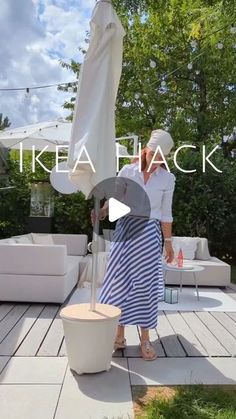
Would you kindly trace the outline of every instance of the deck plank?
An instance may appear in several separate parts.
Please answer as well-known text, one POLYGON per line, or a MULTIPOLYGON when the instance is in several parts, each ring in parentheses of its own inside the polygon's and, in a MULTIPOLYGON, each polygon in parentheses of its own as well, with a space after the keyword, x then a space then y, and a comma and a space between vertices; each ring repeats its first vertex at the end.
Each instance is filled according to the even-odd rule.
POLYGON ((31 306, 25 311, 23 315, 20 319, 11 330, 9 333, 1 343, 0 346, 0 355, 13 355, 17 350, 19 346, 26 336, 29 331, 32 327, 42 310, 45 305, 39 304, 35 304, 31 306))
POLYGON ((0 344, 6 336, 16 324, 27 310, 31 306, 28 304, 18 304, 13 307, 13 309, 9 311, 9 313, 5 316, 1 322, 0 333, 0 344))
POLYGON ((158 323, 157 330, 160 337, 161 342, 164 348, 166 355, 170 357, 183 357, 187 356, 177 337, 164 312, 160 311, 158 317, 158 323))
POLYGON ((228 351, 224 348, 216 338, 210 331, 206 326, 194 312, 181 312, 181 315, 189 326, 194 332, 196 336, 202 345, 206 350, 209 356, 228 356, 230 355, 228 351))
POLYGON ((160 337, 158 334, 158 330, 156 329, 150 329, 149 332, 150 340, 152 343, 154 347, 155 351, 156 351, 159 358, 162 357, 166 357, 166 355, 163 346, 162 346, 160 337))
POLYGON ((58 356, 62 357, 64 356, 68 356, 67 353, 66 345, 65 340, 65 338, 63 338, 63 341, 60 349, 59 352, 58 356))
POLYGON ((227 314, 230 318, 236 322, 236 312, 227 312, 227 314))
POLYGON ((46 334, 58 310, 58 305, 46 305, 35 322, 32 328, 20 346, 14 356, 35 356, 40 346, 43 341, 46 334))
POLYGON ((57 356, 64 337, 64 333, 62 321, 60 317, 60 313, 61 309, 59 306, 58 311, 58 312, 51 325, 47 333, 43 342, 36 355, 37 356, 57 356))
POLYGON ((187 355, 191 357, 198 356, 198 357, 202 356, 206 357, 207 353, 205 349, 201 344, 190 327, 184 320, 180 313, 171 311, 165 311, 166 316, 170 323, 173 329, 178 336, 179 339, 184 348, 187 353, 187 355))
POLYGON ((1 322, 3 318, 11 311, 14 306, 14 304, 9 304, 5 303, 0 305, 0 320, 1 322))
POLYGON ((229 353, 229 354, 234 355, 236 354, 236 341, 234 337, 210 314, 212 313, 204 312, 196 312, 197 315, 200 319, 217 339, 220 343, 229 353))
POLYGON ((235 337, 236 339, 236 313, 234 313, 235 315, 235 320, 233 320, 228 314, 230 313, 218 312, 211 312, 211 313, 222 325, 226 330, 231 333, 231 335, 235 337))
MULTIPOLYGON (((160 311, 157 329, 150 329, 150 339, 154 344, 159 357, 179 357, 236 356, 236 312, 186 312, 160 311)), ((67 356, 63 325, 59 313, 62 307, 58 304, 20 303, 4 303, 0 304, 0 355, 7 356, 67 356)), ((129 325, 125 329, 125 334, 127 341, 127 349, 113 352, 113 357, 141 357, 139 346, 140 340, 138 327, 129 325)))

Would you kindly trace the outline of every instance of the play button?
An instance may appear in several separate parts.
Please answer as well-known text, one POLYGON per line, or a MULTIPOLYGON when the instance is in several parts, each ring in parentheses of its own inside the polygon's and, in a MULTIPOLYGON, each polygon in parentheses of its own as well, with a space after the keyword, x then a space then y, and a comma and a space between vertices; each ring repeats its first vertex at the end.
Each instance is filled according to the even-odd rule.
MULTIPOLYGON (((151 208, 149 198, 144 188, 135 181, 130 178, 120 176, 106 179, 98 183, 91 192, 88 198, 96 198, 100 200, 100 208, 108 201, 108 219, 111 224, 110 229, 111 234, 105 239, 115 242, 124 242, 128 240, 135 240, 139 238, 147 227, 150 218, 151 208), (114 234, 111 233, 113 229, 114 234)), ((103 234, 103 229, 101 224, 100 227, 100 234, 103 234)))
POLYGON ((109 221, 112 222, 113 222, 126 215, 130 213, 131 212, 131 208, 128 206, 122 203, 116 199, 114 198, 110 198, 109 201, 108 212, 109 210, 109 221))

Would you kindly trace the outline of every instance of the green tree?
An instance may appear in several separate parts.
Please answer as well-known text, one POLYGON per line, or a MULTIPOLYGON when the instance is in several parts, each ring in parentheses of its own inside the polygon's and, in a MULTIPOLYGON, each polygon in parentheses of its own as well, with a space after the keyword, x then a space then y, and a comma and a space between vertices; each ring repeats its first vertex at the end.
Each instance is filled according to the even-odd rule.
MULTIPOLYGON (((63 68, 65 68, 75 74, 77 79, 79 76, 79 72, 81 64, 76 62, 72 59, 70 63, 63 62, 62 59, 60 62, 63 68)), ((63 105, 64 109, 69 109, 70 113, 66 119, 70 121, 72 120, 74 107, 75 103, 75 96, 72 96, 70 100, 65 102, 63 105)), ((69 84, 70 85, 59 85, 58 90, 61 91, 68 92, 70 88, 75 94, 77 90, 77 86, 73 85, 73 86, 69 84)), ((84 55, 86 52, 83 48, 79 47, 79 49, 84 55)))
MULTIPOLYGON (((0 177, 1 175, 0 182, 0 187, 2 183, 6 181, 6 176, 8 169, 8 160, 9 154, 7 148, 1 147, 1 143, 0 146, 0 177)), ((5 129, 9 127, 11 125, 9 120, 8 117, 3 117, 3 115, 4 114, 0 113, 0 131, 5 129)))
POLYGON ((11 126, 9 125, 11 125, 9 120, 8 117, 4 117, 3 119, 3 115, 4 114, 0 113, 0 130, 6 129, 7 128, 11 126))
MULTIPOLYGON (((235 230, 233 220, 236 207, 235 198, 235 160, 224 159, 221 151, 216 155, 217 165, 225 174, 219 174, 210 169, 204 175, 200 167, 199 151, 205 143, 209 153, 215 144, 219 144, 224 135, 229 135, 234 131, 236 110, 235 54, 236 50, 236 13, 231 0, 144 0, 140 1, 130 0, 113 0, 114 6, 126 31, 124 42, 123 66, 116 106, 116 133, 118 137, 134 131, 143 142, 149 138, 151 130, 157 128, 169 129, 177 146, 185 143, 196 144, 197 153, 182 153, 180 161, 191 169, 195 162, 198 167, 198 174, 185 174, 177 171, 177 182, 173 208, 174 218, 173 230, 176 235, 200 235, 209 237, 212 252, 220 257, 235 258, 235 230)), ((81 63, 63 64, 77 76, 81 63)), ((71 101, 64 104, 72 116, 75 98, 73 94, 71 101)))
POLYGON ((139 13, 129 16, 124 8, 120 8, 118 1, 114 0, 114 4, 120 13, 127 34, 124 41, 124 50, 123 69, 117 104, 117 128, 124 132, 128 130, 135 131, 146 137, 154 127, 158 126, 169 129, 177 143, 188 142, 198 144, 218 134, 224 135, 231 132, 235 123, 236 104, 235 85, 235 34, 231 32, 231 25, 235 20, 231 10, 224 7, 223 1, 209 2, 199 0, 183 1, 185 0, 153 1, 147 2, 145 13, 139 13))
MULTIPOLYGON (((124 0, 112 0, 126 30, 124 41, 123 67, 116 107, 116 117, 117 135, 122 135, 132 131, 139 134, 141 139, 147 139, 152 129, 156 127, 169 128, 177 144, 184 142, 199 144, 217 135, 223 136, 231 133, 235 124, 236 105, 235 82, 235 54, 236 36, 231 27, 235 24, 236 16, 231 3, 226 1, 180 0, 149 0, 140 2, 124 0)), ((71 64, 63 64, 78 75, 79 65, 72 60, 71 64)), ((74 97, 64 106, 73 112, 74 97)))

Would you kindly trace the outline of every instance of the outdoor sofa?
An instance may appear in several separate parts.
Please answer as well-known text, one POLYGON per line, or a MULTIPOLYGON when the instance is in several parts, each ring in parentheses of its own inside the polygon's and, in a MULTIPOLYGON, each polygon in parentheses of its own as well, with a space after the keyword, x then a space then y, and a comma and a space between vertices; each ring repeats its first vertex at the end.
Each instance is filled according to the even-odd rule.
MULTIPOLYGON (((199 265, 204 267, 204 270, 196 274, 199 286, 206 286, 225 287, 229 285, 231 281, 231 269, 230 265, 216 257, 210 255, 208 247, 208 241, 206 238, 194 237, 178 237, 174 236, 174 244, 180 243, 184 250, 184 265, 199 265), (196 250, 194 250, 194 241, 196 246, 196 250), (189 259, 192 255, 193 259, 189 259)), ((103 235, 99 236, 99 250, 101 252, 101 266, 104 261, 104 254, 106 253, 108 258, 111 240, 112 240, 114 230, 104 229, 103 231, 103 235)), ((165 285, 179 285, 180 281, 180 273, 173 271, 167 271, 165 277, 165 285)), ((194 285, 194 278, 192 272, 183 272, 183 285, 194 285)), ((88 254, 83 261, 83 263, 92 263, 92 255, 88 254)), ((98 281, 100 287, 102 279, 102 269, 100 270, 98 281)), ((82 274, 82 280, 87 281, 91 279, 82 274)), ((174 250, 178 250, 176 246, 174 250)), ((91 268, 90 270, 87 272, 91 272, 91 268)), ((163 255, 164 257, 164 250, 163 255)))
MULTIPOLYGON (((79 234, 43 234, 37 235, 32 233, 0 240, 0 301, 5 301, 63 303, 76 285, 79 287, 83 286, 83 281, 91 281, 91 274, 86 278, 85 272, 87 265, 92 263, 92 255, 87 252, 88 239, 87 235, 79 234)), ((199 238, 193 261, 184 259, 184 263, 200 265, 206 268, 198 274, 198 285, 224 287, 230 284, 230 265, 209 254, 207 238, 199 238)), ((112 230, 104 230, 103 235, 99 237, 99 251, 102 255, 106 254, 108 259, 111 235, 112 230)), ((179 272, 167 271, 165 285, 179 284, 179 272)), ((183 285, 193 285, 193 277, 191 272, 184 272, 183 277, 183 285)), ((91 273, 91 268, 86 270, 91 273)))
POLYGON ((80 263, 87 252, 87 235, 77 234, 51 234, 53 235, 42 234, 38 235, 26 234, 21 236, 15 236, 8 239, 0 240, 0 300, 5 301, 40 302, 63 303, 72 290, 79 281, 80 273, 80 263), (33 242, 33 237, 38 236, 38 240, 41 244, 33 242))

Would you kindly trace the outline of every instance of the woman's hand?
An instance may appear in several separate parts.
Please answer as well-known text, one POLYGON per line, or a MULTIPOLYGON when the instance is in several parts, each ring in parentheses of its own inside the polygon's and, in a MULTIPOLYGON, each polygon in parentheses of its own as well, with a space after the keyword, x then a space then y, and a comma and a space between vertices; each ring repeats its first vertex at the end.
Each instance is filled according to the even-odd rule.
MULTIPOLYGON (((98 215, 98 219, 100 220, 104 220, 107 216, 108 215, 108 211, 107 208, 101 208, 99 211, 98 215)), ((94 224, 96 219, 95 211, 94 208, 91 212, 91 223, 94 224)))
POLYGON ((165 254, 166 263, 172 263, 172 262, 174 259, 174 251, 172 245, 173 244, 169 241, 165 241, 165 248, 166 256, 165 254))

